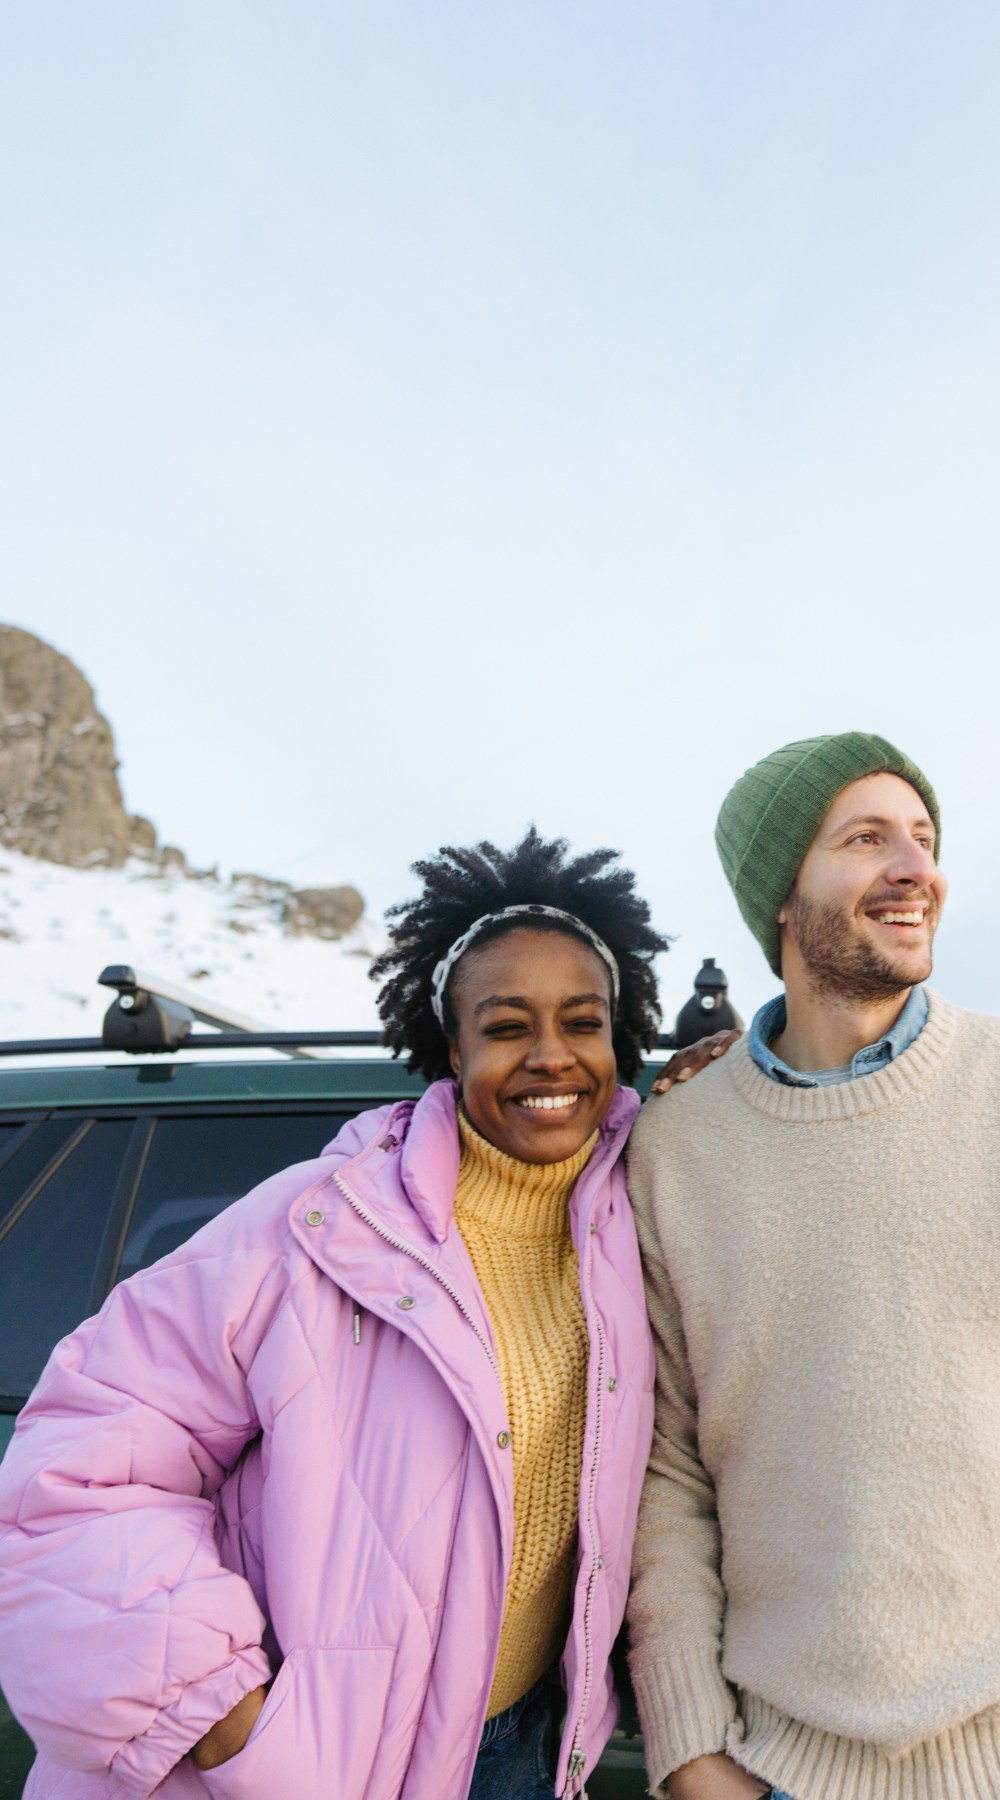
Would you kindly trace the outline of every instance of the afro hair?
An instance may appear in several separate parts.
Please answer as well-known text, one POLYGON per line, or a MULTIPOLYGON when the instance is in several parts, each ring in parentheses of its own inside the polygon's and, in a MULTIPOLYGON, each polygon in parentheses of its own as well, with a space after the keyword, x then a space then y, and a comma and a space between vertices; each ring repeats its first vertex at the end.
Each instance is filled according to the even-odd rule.
MULTIPOLYGON (((570 858, 565 839, 543 840, 533 825, 515 848, 505 853, 486 840, 468 848, 443 847, 436 857, 415 863, 412 871, 422 880, 421 894, 388 910, 391 945, 373 964, 371 978, 382 983, 377 1001, 386 1041, 395 1056, 406 1056, 408 1068, 431 1080, 450 1075, 447 1037, 456 1030, 449 983, 444 992, 444 1029, 438 1024, 431 1006, 432 971, 454 943, 476 920, 516 904, 542 903, 577 916, 605 942, 619 966, 620 993, 613 1023, 613 1041, 620 1073, 627 1082, 635 1078, 644 1049, 652 1048, 661 1020, 652 958, 669 947, 669 940, 651 929, 648 905, 636 895, 634 874, 616 865, 620 853, 603 848, 570 858)), ((477 946, 518 927, 516 918, 484 930, 477 946)), ((560 928, 555 921, 532 921, 532 928, 560 928)))

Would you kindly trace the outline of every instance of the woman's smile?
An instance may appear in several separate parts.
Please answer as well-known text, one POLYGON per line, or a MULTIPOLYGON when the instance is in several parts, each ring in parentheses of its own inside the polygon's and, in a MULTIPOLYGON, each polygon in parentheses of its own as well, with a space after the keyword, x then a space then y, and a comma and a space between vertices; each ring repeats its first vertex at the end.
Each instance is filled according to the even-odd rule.
POLYGON ((534 1093, 515 1096, 515 1104, 533 1110, 555 1110, 564 1112, 577 1103, 583 1097, 579 1089, 569 1093, 552 1094, 548 1093, 534 1093))

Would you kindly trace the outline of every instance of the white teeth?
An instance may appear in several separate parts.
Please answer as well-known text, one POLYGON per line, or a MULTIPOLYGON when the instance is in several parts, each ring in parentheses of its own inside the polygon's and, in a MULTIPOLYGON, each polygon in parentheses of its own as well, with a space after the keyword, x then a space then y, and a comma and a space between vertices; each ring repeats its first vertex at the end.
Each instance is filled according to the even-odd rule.
POLYGON ((881 921, 886 924, 910 924, 919 925, 922 921, 923 915, 919 912, 887 912, 880 915, 881 921))
POLYGON ((581 1097, 576 1093, 558 1096, 524 1096, 519 1099, 518 1104, 531 1109, 563 1109, 572 1105, 581 1097))

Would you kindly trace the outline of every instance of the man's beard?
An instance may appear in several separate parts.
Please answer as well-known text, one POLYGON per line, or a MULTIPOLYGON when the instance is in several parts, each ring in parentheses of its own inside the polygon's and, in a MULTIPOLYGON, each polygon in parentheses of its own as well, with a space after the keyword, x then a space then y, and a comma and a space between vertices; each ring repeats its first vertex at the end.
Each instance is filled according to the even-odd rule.
MULTIPOLYGON (((851 936, 841 907, 809 901, 794 889, 787 904, 788 918, 814 992, 865 1006, 894 998, 932 973, 929 947, 925 968, 901 974, 891 959, 860 937, 851 936)), ((859 916, 864 916, 865 907, 875 903, 869 900, 859 910, 859 916)))

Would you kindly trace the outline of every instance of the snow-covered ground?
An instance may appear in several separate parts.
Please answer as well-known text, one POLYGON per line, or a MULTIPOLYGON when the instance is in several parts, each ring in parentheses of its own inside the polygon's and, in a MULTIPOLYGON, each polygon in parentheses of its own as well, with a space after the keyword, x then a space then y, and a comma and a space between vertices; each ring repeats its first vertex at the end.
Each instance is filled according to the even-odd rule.
POLYGON ((385 943, 382 929, 364 920, 339 942, 284 934, 276 894, 247 880, 158 872, 154 864, 135 858, 120 870, 66 868, 0 849, 0 1040, 63 1036, 96 1036, 113 994, 97 985, 97 977, 108 963, 126 963, 197 992, 206 1004, 215 1001, 281 1029, 370 1029, 378 1026, 374 987, 367 977, 372 957, 385 943))

